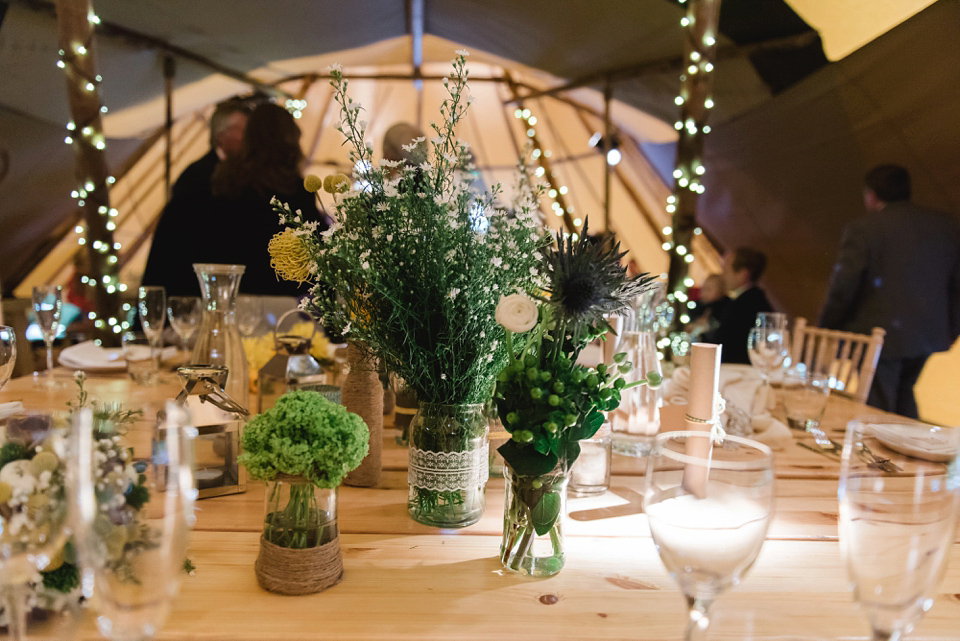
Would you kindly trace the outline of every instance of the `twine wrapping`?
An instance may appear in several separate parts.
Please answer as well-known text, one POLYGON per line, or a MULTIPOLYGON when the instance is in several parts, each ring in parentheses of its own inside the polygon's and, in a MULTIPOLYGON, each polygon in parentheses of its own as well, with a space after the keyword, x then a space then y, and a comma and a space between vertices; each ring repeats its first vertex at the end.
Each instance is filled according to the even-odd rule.
POLYGON ((316 593, 331 587, 340 581, 343 574, 342 554, 338 536, 331 541, 318 547, 299 549, 284 548, 269 542, 261 536, 259 554, 255 564, 255 568, 258 584, 267 591, 285 595, 303 595, 316 593))
POLYGON ((711 425, 711 435, 715 444, 721 444, 726 437, 726 433, 722 426, 722 422, 721 418, 726 409, 726 402, 724 398, 718 394, 717 401, 712 417, 707 420, 702 419, 691 416, 689 413, 684 416, 686 420, 693 423, 707 425, 711 425))
POLYGON ((366 351, 356 344, 349 343, 347 353, 350 370, 343 382, 342 391, 342 402, 346 409, 359 415, 369 428, 369 452, 358 467, 347 475, 344 481, 345 485, 364 487, 376 486, 380 482, 383 420, 383 409, 384 391, 374 364, 366 351))

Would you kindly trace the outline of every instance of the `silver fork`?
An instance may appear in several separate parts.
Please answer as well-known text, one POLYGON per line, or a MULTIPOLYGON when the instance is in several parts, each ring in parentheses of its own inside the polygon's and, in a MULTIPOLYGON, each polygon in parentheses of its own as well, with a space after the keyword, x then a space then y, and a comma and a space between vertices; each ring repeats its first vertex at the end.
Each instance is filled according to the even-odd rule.
POLYGON ((869 449, 865 443, 859 443, 860 449, 858 452, 867 463, 879 467, 882 471, 889 472, 901 472, 902 469, 887 458, 881 458, 876 455, 869 449))
MULTIPOLYGON (((878 457, 863 443, 858 443, 857 455, 871 467, 875 467, 885 472, 899 472, 903 470, 888 459, 882 459, 878 457)), ((813 436, 816 443, 824 452, 835 454, 842 457, 843 446, 830 439, 819 427, 813 426, 807 426, 807 431, 813 436)))
POLYGON ((842 446, 829 438, 819 427, 812 425, 808 425, 805 430, 813 436, 815 442, 820 448, 822 451, 840 456, 842 453, 842 446))

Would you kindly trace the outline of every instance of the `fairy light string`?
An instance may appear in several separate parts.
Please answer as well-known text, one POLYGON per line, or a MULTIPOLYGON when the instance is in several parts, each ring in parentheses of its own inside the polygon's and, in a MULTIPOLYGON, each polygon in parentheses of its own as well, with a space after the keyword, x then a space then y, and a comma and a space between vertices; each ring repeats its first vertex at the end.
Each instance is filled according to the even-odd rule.
POLYGON ((680 22, 684 38, 684 61, 680 77, 680 91, 674 101, 679 109, 679 116, 673 127, 678 131, 677 154, 673 176, 675 181, 673 191, 667 199, 666 210, 672 217, 671 225, 662 228, 664 239, 662 248, 669 253, 668 300, 675 305, 677 323, 682 325, 691 321, 688 313, 694 306, 686 291, 695 283, 688 275, 690 263, 694 262, 693 238, 703 232, 696 222, 697 197, 704 192, 703 177, 706 171, 702 161, 703 137, 711 131, 707 121, 714 104, 712 94, 714 63, 717 41, 720 0, 677 0, 686 9, 680 22))
POLYGON ((116 343, 122 330, 128 327, 126 316, 121 314, 120 296, 128 288, 118 277, 120 243, 115 241, 113 233, 117 225, 118 210, 110 206, 109 188, 116 180, 108 172, 105 154, 106 145, 101 116, 108 111, 101 103, 99 88, 103 78, 95 71, 94 54, 94 33, 100 21, 88 0, 56 0, 56 6, 59 40, 59 58, 56 65, 64 72, 72 120, 67 123, 64 142, 73 148, 77 163, 77 186, 71 193, 82 213, 83 222, 74 228, 78 245, 85 248, 90 259, 91 273, 82 275, 81 282, 94 287, 96 311, 88 313, 97 330, 99 340, 116 343))
POLYGON ((529 108, 524 107, 521 101, 519 108, 515 109, 514 116, 522 122, 524 131, 532 146, 531 156, 538 168, 533 172, 537 178, 543 180, 546 184, 546 195, 549 199, 551 211, 558 217, 562 217, 569 233, 578 234, 583 222, 579 217, 574 218, 574 208, 567 204, 565 197, 569 189, 563 185, 557 187, 555 178, 550 161, 552 154, 551 150, 543 148, 536 127, 538 120, 529 108))

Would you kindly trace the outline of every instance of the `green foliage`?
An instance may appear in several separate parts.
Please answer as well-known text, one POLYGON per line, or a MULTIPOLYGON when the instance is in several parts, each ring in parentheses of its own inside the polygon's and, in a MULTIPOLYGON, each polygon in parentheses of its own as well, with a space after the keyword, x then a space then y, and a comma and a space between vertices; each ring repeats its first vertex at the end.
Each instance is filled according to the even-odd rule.
POLYGON ((360 118, 361 108, 347 96, 347 83, 337 68, 331 72, 334 95, 342 110, 338 129, 345 136, 357 182, 364 187, 336 195, 335 225, 322 235, 286 206, 276 205, 284 223, 296 230, 306 246, 314 287, 308 307, 312 313, 349 338, 367 345, 390 371, 396 372, 416 391, 421 401, 448 404, 477 403, 488 399, 493 379, 507 361, 503 330, 493 316, 501 294, 539 286, 538 252, 549 242, 538 223, 537 189, 520 189, 524 201, 513 203, 511 214, 494 203, 500 187, 479 195, 470 188, 469 149, 453 132, 470 104, 463 55, 454 60, 454 71, 445 83, 449 96, 440 109, 442 122, 432 124, 431 154, 417 166, 384 161, 382 168, 372 165, 372 146, 364 141, 365 124, 360 118))
POLYGON ((279 474, 304 477, 318 487, 331 488, 338 486, 346 474, 356 468, 368 452, 369 430, 361 418, 313 391, 298 390, 284 394, 271 409, 253 418, 245 427, 241 438, 243 451, 238 461, 245 466, 253 479, 272 480, 279 474))
POLYGON ((10 441, 0 447, 0 469, 8 463, 17 460, 31 458, 30 450, 24 445, 18 442, 10 441))
POLYGON ((141 480, 137 483, 130 486, 125 494, 126 500, 126 504, 130 507, 136 510, 140 509, 149 501, 150 495, 149 490, 142 484, 145 479, 141 474, 141 480))
POLYGON ((64 562, 57 568, 51 571, 45 572, 41 572, 43 586, 48 589, 64 593, 67 593, 80 586, 80 581, 79 572, 77 566, 72 563, 64 562))
POLYGON ((192 560, 188 557, 184 559, 183 565, 183 569, 185 573, 190 574, 196 571, 196 567, 192 560))
POLYGON ((561 501, 559 492, 544 492, 531 512, 533 521, 534 528, 537 534, 542 536, 550 530, 560 513, 561 501))
MULTIPOLYGON (((580 453, 579 441, 593 436, 603 424, 604 414, 619 407, 622 392, 630 386, 621 377, 633 368, 626 354, 616 354, 613 363, 590 368, 575 363, 581 351, 592 340, 605 337, 610 328, 604 319, 605 315, 627 312, 634 298, 651 286, 653 279, 645 275, 629 278, 620 263, 619 245, 588 240, 586 223, 579 239, 557 235, 556 245, 549 248, 543 259, 543 269, 548 282, 540 299, 540 317, 536 326, 514 342, 514 335, 506 333, 512 356, 497 377, 495 402, 511 439, 498 449, 506 461, 519 476, 540 476, 558 466, 563 471, 569 470, 580 453)), ((641 382, 653 385, 659 383, 652 377, 641 382)))

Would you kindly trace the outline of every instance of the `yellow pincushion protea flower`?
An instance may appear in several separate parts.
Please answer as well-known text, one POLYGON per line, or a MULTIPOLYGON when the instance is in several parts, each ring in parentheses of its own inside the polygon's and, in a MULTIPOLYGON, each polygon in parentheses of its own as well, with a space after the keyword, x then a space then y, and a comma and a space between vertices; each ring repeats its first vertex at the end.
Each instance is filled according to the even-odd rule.
POLYGON ((323 187, 325 191, 331 194, 341 193, 347 191, 350 186, 350 180, 344 173, 337 173, 326 176, 323 181, 323 187))
POLYGON ((271 258, 270 264, 278 276, 284 279, 303 284, 310 276, 310 257, 305 242, 299 237, 294 229, 288 228, 272 237, 268 244, 268 252, 271 258))
POLYGON ((304 179, 304 187, 308 192, 313 193, 317 192, 323 187, 324 181, 319 176, 312 174, 308 174, 304 179))

